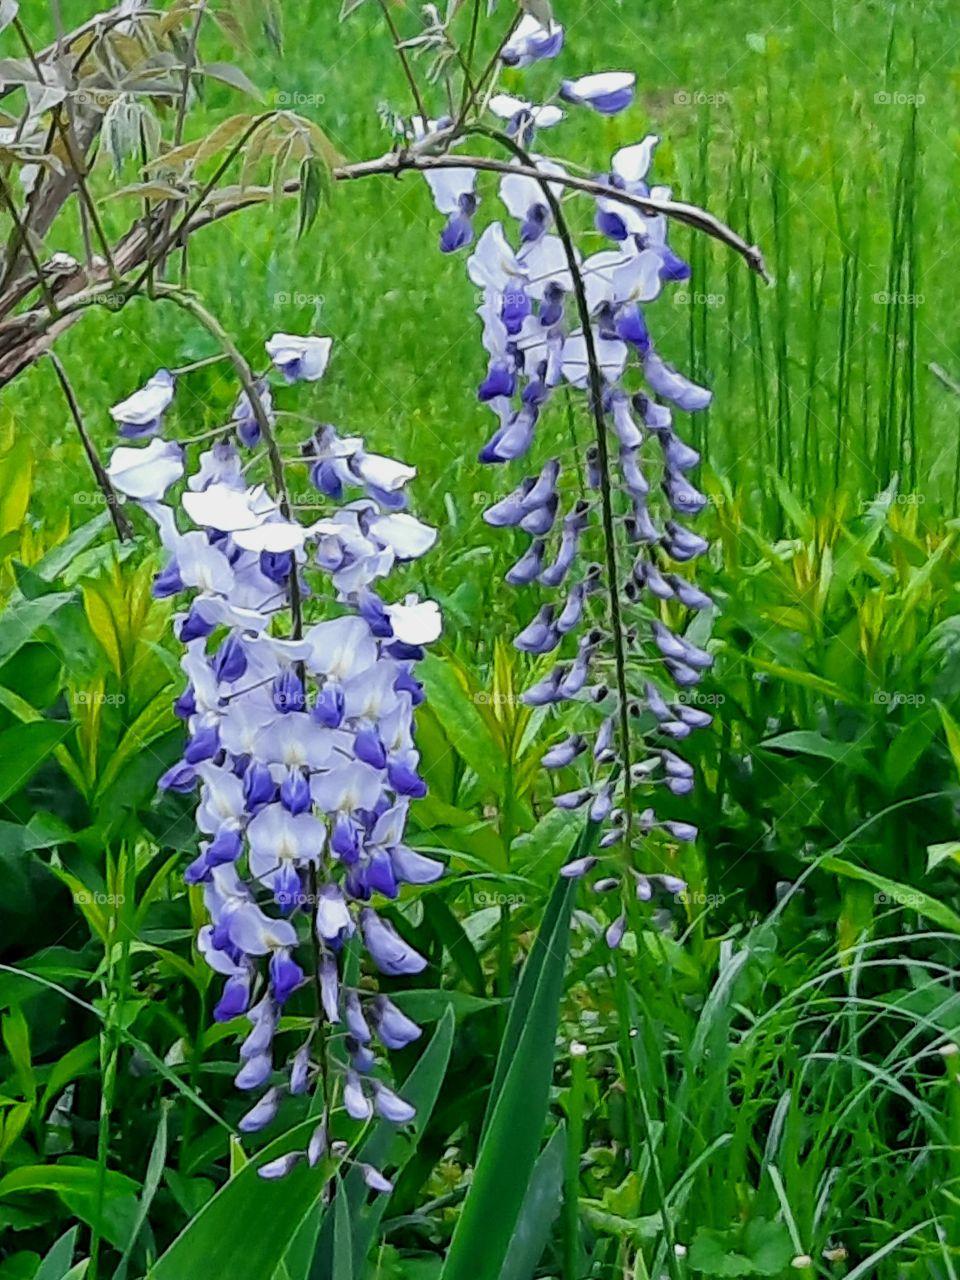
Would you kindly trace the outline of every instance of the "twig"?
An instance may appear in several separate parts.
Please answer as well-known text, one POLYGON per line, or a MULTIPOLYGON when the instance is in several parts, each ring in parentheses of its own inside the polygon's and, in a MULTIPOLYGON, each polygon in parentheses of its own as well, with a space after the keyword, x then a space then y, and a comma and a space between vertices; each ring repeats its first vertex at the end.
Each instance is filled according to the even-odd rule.
MULTIPOLYGON (((45 337, 55 325, 64 328, 73 321, 66 318, 100 302, 112 291, 102 279, 79 293, 57 299, 58 315, 45 310, 30 310, 0 321, 0 387, 43 354, 45 337)), ((550 173, 550 184, 596 196, 603 196, 650 215, 660 214, 691 226, 730 247, 742 257, 749 267, 769 283, 761 251, 709 212, 686 203, 633 195, 600 181, 550 173)), ((479 156, 428 155, 407 151, 333 168, 332 175, 336 181, 347 182, 380 175, 399 176, 401 172, 459 168, 468 168, 499 174, 517 174, 542 181, 542 171, 528 165, 479 156)), ((155 255, 165 254, 171 245, 235 212, 262 203, 267 195, 266 189, 252 188, 234 200, 203 211, 200 206, 212 187, 210 182, 166 240, 155 248, 155 255)), ((121 242, 116 255, 124 272, 133 272, 147 260, 147 268, 133 281, 122 288, 119 307, 140 288, 150 270, 149 243, 139 222, 121 242)), ((300 192, 300 182, 293 178, 283 185, 283 194, 293 196, 300 192)), ((276 112, 270 112, 253 122, 243 139, 248 140, 251 133, 276 112)), ((217 167, 221 175, 230 160, 217 167)), ((76 288, 75 278, 68 283, 76 288)))
POLYGON ((64 368, 58 356, 52 351, 47 353, 55 371, 98 486, 103 496, 120 541, 133 540, 134 530, 121 506, 115 490, 98 454, 84 423, 77 398, 64 368))
POLYGON ((427 115, 418 84, 414 76, 399 33, 389 9, 388 0, 379 0, 380 9, 388 26, 394 46, 413 96, 415 105, 425 130, 427 126, 427 115))

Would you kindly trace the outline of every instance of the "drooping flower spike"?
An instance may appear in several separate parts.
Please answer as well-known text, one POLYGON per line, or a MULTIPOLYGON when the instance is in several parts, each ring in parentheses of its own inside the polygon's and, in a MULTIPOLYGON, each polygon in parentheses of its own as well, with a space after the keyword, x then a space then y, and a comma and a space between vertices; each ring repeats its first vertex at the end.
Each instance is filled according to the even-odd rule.
MULTIPOLYGON (((601 721, 595 734, 568 731, 548 745, 541 763, 559 782, 554 801, 563 810, 583 812, 600 827, 597 853, 575 859, 562 874, 593 877, 597 892, 619 887, 625 904, 605 932, 610 948, 620 946, 628 924, 628 900, 684 888, 678 877, 649 864, 660 855, 646 840, 655 832, 670 844, 697 838, 692 824, 658 817, 641 794, 686 795, 693 786, 693 768, 675 752, 689 733, 710 723, 710 715, 691 703, 689 693, 712 663, 710 653, 682 635, 682 610, 710 609, 711 599, 677 569, 707 552, 707 542, 686 525, 707 502, 688 477, 700 457, 675 431, 673 412, 696 413, 710 405, 711 392, 689 380, 659 355, 649 321, 649 308, 670 283, 688 278, 690 270, 668 245, 666 219, 622 200, 619 196, 669 198, 669 189, 647 185, 659 138, 651 133, 611 155, 604 194, 593 200, 595 228, 614 245, 582 258, 567 229, 559 225, 561 188, 548 182, 563 166, 530 150, 536 129, 560 124, 561 113, 550 104, 536 108, 523 98, 498 95, 487 106, 505 125, 511 154, 544 175, 506 174, 499 181, 499 196, 511 222, 491 221, 478 233, 466 263, 468 277, 482 292, 479 315, 488 365, 476 394, 494 415, 494 431, 478 453, 483 463, 515 463, 534 452, 540 424, 559 385, 581 394, 594 437, 583 453, 581 477, 551 458, 485 511, 486 523, 528 535, 506 576, 507 583, 536 595, 513 642, 520 651, 551 660, 553 665, 521 696, 532 708, 584 702, 597 708, 601 721)), ((558 91, 563 101, 607 115, 621 112, 633 102, 637 77, 627 70, 566 78, 558 91)), ((560 52, 559 41, 527 14, 506 46, 504 62, 518 68, 560 52)))
MULTIPOLYGON (((426 963, 383 913, 404 883, 425 884, 442 875, 443 865, 406 846, 404 836, 410 799, 425 794, 413 733, 414 710, 423 693, 414 671, 425 645, 439 638, 442 623, 436 603, 410 595, 394 602, 378 593, 394 565, 425 554, 437 532, 400 509, 415 469, 365 449, 363 441, 318 424, 301 455, 317 491, 318 518, 306 525, 293 518, 286 495, 247 479, 238 446, 276 445, 262 436, 275 422, 268 384, 262 377, 240 394, 223 438, 199 456, 178 498, 169 493, 186 472, 185 450, 172 439, 116 448, 107 469, 116 490, 139 504, 156 524, 167 560, 155 579, 155 595, 174 599, 186 686, 174 707, 188 732, 182 757, 161 779, 161 787, 197 794, 198 853, 185 872, 188 883, 201 887, 209 920, 198 936, 197 948, 224 982, 213 1013, 218 1021, 246 1020, 235 1084, 251 1098, 238 1124, 243 1133, 259 1132, 281 1114, 285 1095, 306 1093, 329 1073, 314 1026, 288 1056, 275 1045, 281 1011, 309 984, 315 987, 323 1018, 347 1032, 348 1063, 342 1094, 347 1115, 362 1120, 375 1113, 403 1125, 414 1110, 382 1080, 374 1046, 397 1048, 419 1037, 419 1028, 384 997, 346 987, 341 956, 349 938, 362 939, 374 969, 391 976, 419 972, 426 963), (303 617, 303 602, 321 597, 310 581, 327 577, 337 601, 336 616, 303 617)), ((326 370, 332 339, 277 334, 266 343, 267 356, 286 382, 316 382, 326 370)), ((113 412, 121 423, 156 427, 169 399, 147 387, 113 412)), ((261 1177, 281 1177, 301 1158, 315 1164, 328 1139, 316 1135, 309 1149, 263 1167, 261 1177)), ((364 1172, 369 1185, 385 1190, 390 1184, 375 1170, 364 1172)))

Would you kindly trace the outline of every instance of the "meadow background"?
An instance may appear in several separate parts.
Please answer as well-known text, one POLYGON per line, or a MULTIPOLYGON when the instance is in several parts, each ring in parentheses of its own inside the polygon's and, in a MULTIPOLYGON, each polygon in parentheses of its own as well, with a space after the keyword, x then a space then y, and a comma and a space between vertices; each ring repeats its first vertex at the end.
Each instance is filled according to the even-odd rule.
MULTIPOLYGON (((562 150, 599 173, 616 147, 659 133, 655 176, 761 245, 774 283, 767 287, 726 249, 677 227, 672 243, 694 266, 693 280, 652 307, 649 324, 664 355, 715 390, 713 406, 693 424, 710 504, 700 528, 716 541, 703 580, 721 604, 710 635, 717 665, 701 689, 717 719, 692 747, 702 782, 674 815, 700 823, 699 844, 675 855, 689 889, 678 921, 651 914, 648 932, 630 939, 630 982, 617 981, 582 915, 573 933, 546 1137, 543 1204, 526 1206, 535 1242, 507 1276, 809 1275, 955 1278, 960 1265, 960 1015, 956 968, 960 920, 960 607, 955 549, 960 497, 960 298, 951 277, 960 251, 960 21, 948 3, 619 3, 563 0, 567 68, 629 67, 638 73, 637 103, 614 120, 568 118, 562 150)), ((0 972, 5 1054, 0 1061, 0 1278, 62 1280, 75 1261, 89 1280, 141 1275, 238 1165, 228 1135, 170 1083, 172 1076, 233 1124, 227 1034, 205 1032, 208 978, 189 945, 197 906, 180 886, 191 828, 152 800, 156 776, 178 755, 179 731, 167 708, 178 678, 164 607, 148 601, 152 556, 145 542, 117 553, 51 367, 44 361, 1 392, 0 544, 4 601, 37 603, 37 632, 0 639, 0 959, 34 977, 0 972), (67 1270, 40 1262, 68 1230, 67 1270)), ((524 664, 502 641, 516 631, 515 600, 501 583, 513 549, 481 522, 482 507, 516 482, 476 463, 490 418, 473 394, 481 369, 474 293, 459 267, 436 253, 437 219, 424 183, 409 175, 334 188, 308 236, 298 240, 296 204, 238 214, 192 240, 188 279, 255 362, 270 332, 332 334, 335 355, 310 411, 418 466, 413 505, 441 529, 441 550, 416 569, 416 584, 441 601, 448 622, 441 657, 430 660, 420 738, 432 795, 415 809, 419 846, 447 850, 456 872, 438 893, 415 896, 408 919, 431 943, 430 987, 411 993, 420 1016, 457 1018, 450 1066, 369 1253, 356 1245, 352 1275, 433 1280, 467 1189, 505 1010, 571 836, 537 791, 536 756, 513 698, 524 664)), ((379 154, 388 142, 376 108, 407 101, 383 22, 368 4, 341 27, 332 0, 287 5, 283 52, 264 40, 241 62, 267 101, 315 118, 347 161, 379 154)), ((157 369, 210 355, 209 339, 171 312, 141 299, 118 313, 94 308, 57 345, 100 449, 114 440, 107 409, 157 369)), ((236 388, 217 365, 193 375, 173 414, 178 434, 198 434, 228 416, 236 388)), ((236 92, 208 82, 190 136, 241 108, 236 92)), ((534 97, 556 79, 549 63, 502 82, 534 97)), ((136 215, 136 200, 103 201, 104 221, 119 234, 136 215)), ((52 37, 46 5, 34 0, 23 13, 39 44, 52 37)), ((80 237, 68 220, 45 247, 77 251, 80 237)), ((91 14, 90 5, 63 2, 68 28, 91 14)), ((300 1280, 289 1259, 262 1275, 300 1280)))

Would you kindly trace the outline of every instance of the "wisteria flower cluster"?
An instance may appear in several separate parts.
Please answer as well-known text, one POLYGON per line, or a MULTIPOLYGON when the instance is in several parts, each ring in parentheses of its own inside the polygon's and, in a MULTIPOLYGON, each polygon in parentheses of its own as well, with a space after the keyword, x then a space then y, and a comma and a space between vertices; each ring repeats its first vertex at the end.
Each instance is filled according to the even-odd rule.
MULTIPOLYGON (((377 902, 396 898, 400 885, 432 882, 444 868, 403 843, 409 803, 425 793, 413 737, 414 710, 423 697, 415 666, 442 627, 437 604, 412 596, 390 603, 376 590, 395 566, 424 555, 437 533, 405 510, 405 488, 415 469, 366 449, 362 440, 320 424, 295 459, 283 459, 274 432, 277 415, 265 374, 239 395, 232 417, 172 499, 168 493, 187 472, 187 448, 161 434, 177 378, 161 369, 141 390, 111 410, 123 436, 149 442, 115 449, 108 470, 113 486, 154 520, 167 558, 154 583, 154 594, 180 603, 174 620, 187 684, 174 708, 188 730, 183 757, 160 779, 163 788, 198 794, 199 853, 186 871, 188 883, 201 886, 209 920, 198 936, 199 951, 224 982, 214 1014, 218 1021, 247 1020, 235 1085, 252 1097, 239 1129, 259 1132, 275 1117, 285 1094, 303 1095, 325 1080, 334 1060, 346 1062, 339 1081, 343 1109, 357 1121, 375 1114, 404 1124, 415 1112, 381 1077, 375 1046, 396 1050, 416 1039, 421 1030, 386 997, 344 985, 344 948, 355 937, 383 975, 417 974, 427 963, 386 919, 377 902), (295 992, 313 987, 312 1027, 286 1064, 278 1060, 275 1038, 281 1013, 295 992), (309 525, 295 518, 283 479, 286 463, 307 465, 321 515, 309 525), (281 493, 246 477, 267 456, 281 493), (342 1036, 347 1052, 324 1059, 326 1036, 342 1036)), ((273 368, 288 383, 318 381, 328 365, 331 339, 277 334, 266 345, 273 368)), ((302 1158, 315 1165, 330 1145, 327 1109, 308 1147, 260 1168, 262 1177, 280 1177, 302 1158)), ((389 1190, 381 1171, 363 1167, 369 1186, 389 1190)), ((334 1105, 325 1083, 324 1108, 334 1105)))
MULTIPOLYGON (((712 395, 669 365, 655 349, 644 311, 668 284, 689 278, 690 269, 668 245, 666 217, 640 202, 669 200, 670 190, 647 183, 658 138, 652 134, 616 151, 593 204, 593 226, 612 246, 582 257, 570 232, 558 177, 567 173, 562 164, 533 150, 538 131, 558 125, 565 114, 555 101, 539 104, 499 93, 486 104, 502 125, 478 130, 502 141, 519 171, 500 178, 498 195, 510 221, 492 220, 478 235, 473 222, 481 205, 474 168, 446 167, 424 172, 437 207, 448 218, 439 240, 444 253, 471 247, 466 271, 482 295, 478 310, 488 367, 476 394, 495 416, 496 428, 478 456, 485 464, 512 464, 530 455, 545 409, 563 385, 584 396, 595 433, 571 471, 554 456, 484 513, 490 526, 519 529, 529 540, 505 578, 514 587, 540 588, 541 604, 513 640, 525 654, 557 656, 550 670, 522 695, 528 705, 544 708, 577 701, 595 704, 602 716, 596 733, 572 733, 545 751, 543 766, 575 781, 554 796, 557 806, 584 810, 599 827, 598 850, 568 864, 563 874, 576 877, 597 870, 597 889, 623 888, 624 909, 607 931, 609 945, 618 947, 626 929, 630 896, 649 900, 656 886, 675 893, 685 886, 667 870, 635 865, 636 840, 657 829, 671 841, 692 842, 698 833, 691 823, 659 818, 649 803, 637 812, 636 796, 658 786, 678 797, 692 790, 694 771, 675 746, 712 718, 683 692, 695 686, 711 663, 711 655, 674 628, 686 611, 706 609, 713 603, 680 569, 707 551, 708 543, 685 524, 707 501, 687 477, 700 457, 676 432, 672 413, 705 410, 712 395), (625 864, 611 871, 602 854, 616 845, 627 851, 625 864), (602 552, 600 562, 584 561, 591 542, 602 552), (605 619, 592 598, 605 598, 605 619)), ((561 82, 558 100, 612 116, 632 103, 635 75, 612 70, 561 82)), ((547 25, 527 12, 501 49, 502 63, 519 69, 556 56, 564 45, 564 29, 552 19, 547 25)))

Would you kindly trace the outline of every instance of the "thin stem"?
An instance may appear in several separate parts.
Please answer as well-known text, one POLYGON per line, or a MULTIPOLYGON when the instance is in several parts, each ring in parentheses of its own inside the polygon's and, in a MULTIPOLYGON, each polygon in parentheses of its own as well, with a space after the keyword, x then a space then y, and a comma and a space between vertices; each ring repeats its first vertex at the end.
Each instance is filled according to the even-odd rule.
POLYGON ((386 0, 379 0, 379 5, 390 32, 394 47, 402 66, 404 74, 411 90, 416 109, 426 131, 427 119, 427 114, 420 91, 405 51, 403 47, 401 38, 386 0))
POLYGON ((470 130, 492 139, 508 149, 524 164, 533 168, 545 199, 549 205, 572 279, 577 309, 586 349, 590 388, 590 406, 594 422, 601 490, 601 516, 603 528, 610 624, 614 649, 621 761, 624 772, 623 802, 625 825, 624 845, 629 853, 632 823, 632 773, 629 698, 626 675, 627 658, 620 602, 620 588, 616 549, 616 535, 606 422, 603 407, 603 382, 585 289, 572 236, 559 201, 544 174, 538 171, 524 149, 509 136, 482 126, 475 126, 470 130))
POLYGON ((25 249, 36 274, 37 282, 47 304, 54 316, 58 313, 56 300, 50 288, 24 223, 20 216, 14 199, 4 179, 0 176, 0 192, 11 216, 16 233, 16 243, 11 250, 11 263, 13 262, 21 246, 25 249))
MULTIPOLYGON (((735 250, 758 275, 768 282, 761 251, 708 212, 688 204, 633 195, 603 183, 564 174, 550 174, 551 185, 605 197, 648 214, 660 214, 699 229, 735 250)), ((58 301, 59 312, 31 310, 0 321, 0 387, 45 352, 40 341, 52 326, 100 302, 113 290, 102 283, 58 301)), ((355 164, 335 167, 331 174, 336 181, 350 181, 380 175, 397 175, 405 170, 426 171, 453 168, 467 168, 501 174, 519 174, 542 182, 543 174, 533 166, 476 156, 424 155, 411 149, 355 164)), ((123 289, 116 310, 140 289, 158 257, 162 257, 173 244, 239 210, 262 203, 266 193, 254 188, 234 201, 226 202, 196 218, 201 206, 225 168, 260 125, 278 113, 270 111, 254 122, 177 226, 158 247, 143 273, 123 289)), ((134 239, 127 271, 131 271, 144 261, 145 249, 134 239)), ((290 179, 282 188, 285 195, 296 195, 300 189, 299 180, 290 179)))
POLYGON ((200 0, 188 43, 183 67, 182 88, 178 103, 178 107, 173 140, 173 147, 179 147, 182 142, 186 118, 187 105, 192 75, 196 65, 196 55, 200 31, 207 7, 207 0, 200 0))
POLYGON ((464 72, 464 88, 458 115, 459 120, 465 120, 468 104, 474 99, 476 91, 472 77, 472 71, 479 25, 479 19, 481 0, 473 0, 470 33, 466 57, 462 61, 464 72))
POLYGON ((77 398, 62 363, 53 351, 47 353, 56 374, 98 486, 103 496, 120 541, 132 540, 134 535, 133 528, 120 505, 119 499, 84 423, 77 398))

